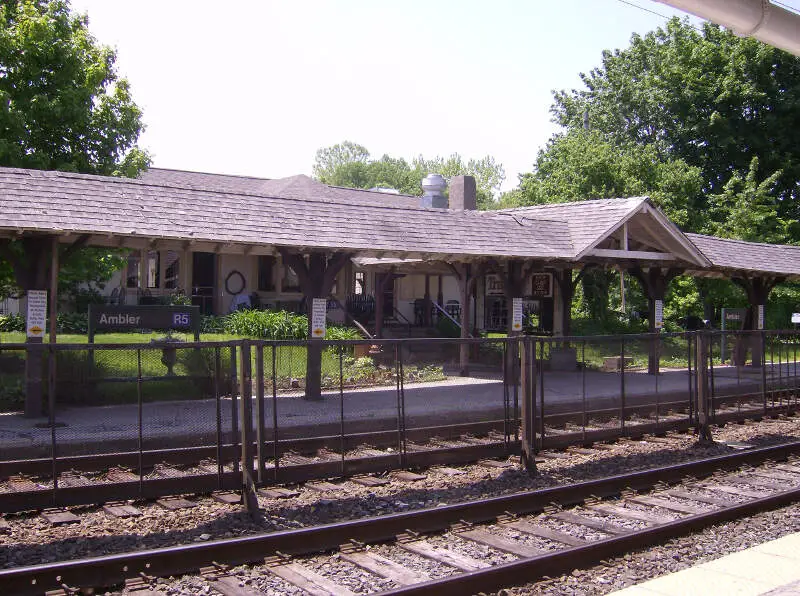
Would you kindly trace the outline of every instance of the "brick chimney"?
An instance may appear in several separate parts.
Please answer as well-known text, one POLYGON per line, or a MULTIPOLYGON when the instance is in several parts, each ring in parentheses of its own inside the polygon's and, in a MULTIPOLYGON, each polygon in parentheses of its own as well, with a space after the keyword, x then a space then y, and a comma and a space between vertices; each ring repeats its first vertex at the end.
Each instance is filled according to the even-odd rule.
POLYGON ((477 210, 477 201, 476 182, 474 176, 455 176, 450 179, 449 200, 449 208, 453 210, 477 210))

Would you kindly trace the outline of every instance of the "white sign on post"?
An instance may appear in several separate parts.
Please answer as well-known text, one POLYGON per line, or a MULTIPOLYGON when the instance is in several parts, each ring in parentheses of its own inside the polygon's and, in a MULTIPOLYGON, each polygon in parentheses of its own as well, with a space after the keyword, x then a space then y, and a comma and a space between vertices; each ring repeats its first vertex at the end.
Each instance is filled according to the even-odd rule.
POLYGON ((512 303, 512 331, 522 331, 523 325, 523 307, 522 298, 513 298, 512 303))
POLYGON ((763 330, 765 326, 765 305, 758 305, 758 329, 763 330))
POLYGON ((654 301, 655 303, 655 329, 660 331, 663 327, 663 301, 658 299, 654 301))
POLYGON ((326 334, 326 323, 327 299, 323 298, 314 298, 312 301, 312 313, 311 317, 312 325, 312 338, 324 338, 326 334))
POLYGON ((791 318, 791 322, 794 324, 800 324, 800 313, 793 313, 791 318))
POLYGON ((26 319, 27 337, 34 338, 42 338, 45 332, 47 312, 47 291, 43 290, 29 290, 27 293, 27 315, 26 319))

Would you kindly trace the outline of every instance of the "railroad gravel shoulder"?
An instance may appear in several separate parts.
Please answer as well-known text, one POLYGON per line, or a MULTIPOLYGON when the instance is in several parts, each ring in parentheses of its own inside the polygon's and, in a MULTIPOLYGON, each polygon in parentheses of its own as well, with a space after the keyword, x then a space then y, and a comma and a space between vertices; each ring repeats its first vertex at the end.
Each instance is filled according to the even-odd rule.
MULTIPOLYGON (((533 479, 515 467, 503 469, 473 465, 460 467, 461 475, 435 469, 426 471, 427 478, 414 482, 393 480, 385 486, 365 487, 348 480, 342 481, 340 490, 321 493, 306 487, 298 487, 299 496, 284 500, 259 498, 265 514, 259 519, 253 519, 237 505, 226 505, 205 497, 197 498, 197 507, 170 512, 151 502, 136 504, 143 512, 142 517, 123 520, 110 517, 97 507, 71 508, 81 518, 77 524, 54 527, 34 514, 8 516, 9 532, 0 535, 0 567, 4 568, 239 536, 260 532, 295 528, 458 502, 563 484, 656 467, 731 452, 731 448, 720 444, 702 448, 694 446, 695 437, 688 433, 651 441, 626 441, 580 453, 567 453, 568 457, 544 458, 538 465, 539 474, 533 479)), ((744 425, 733 425, 713 431, 720 441, 745 442, 760 446, 795 440, 800 436, 800 419, 794 418, 744 425)))

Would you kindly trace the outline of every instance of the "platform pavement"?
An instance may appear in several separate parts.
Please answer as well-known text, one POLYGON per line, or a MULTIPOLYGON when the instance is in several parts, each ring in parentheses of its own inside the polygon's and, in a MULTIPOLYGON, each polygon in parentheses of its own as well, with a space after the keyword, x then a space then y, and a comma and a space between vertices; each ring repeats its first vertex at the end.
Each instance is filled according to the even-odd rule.
MULTIPOLYGON (((304 400, 301 392, 279 394, 277 405, 279 436, 285 438, 338 434, 344 426, 345 433, 397 429, 398 401, 395 386, 344 390, 344 424, 341 417, 342 407, 338 391, 326 391, 320 401, 304 400)), ((404 390, 405 427, 410 428, 503 419, 504 411, 504 386, 501 379, 483 376, 466 377, 450 376, 444 381, 406 384, 404 390)), ((60 455, 111 452, 122 449, 135 449, 138 441, 138 406, 133 404, 58 408, 56 437, 60 455)), ((217 424, 215 399, 145 402, 142 409, 143 449, 153 449, 215 444, 217 424)), ((621 384, 619 373, 587 371, 583 373, 547 372, 544 376, 545 411, 555 413, 581 408, 584 396, 589 409, 619 407, 621 384)), ((0 414, 0 460, 50 456, 51 432, 44 419, 31 419, 15 414, 0 414)), ((686 400, 689 388, 688 372, 683 370, 664 370, 659 376, 638 372, 625 372, 626 404, 686 400)), ((220 399, 220 421, 223 432, 231 432, 233 415, 232 399, 220 399)), ((271 438, 273 422, 272 398, 270 394, 264 402, 266 431, 271 438)), ((720 375, 716 378, 720 386, 741 387, 742 377, 720 375)), ((514 387, 509 387, 509 398, 513 400, 514 387)), ((755 381, 744 379, 751 386, 755 381)))
POLYGON ((800 596, 800 533, 794 533, 775 540, 698 565, 694 567, 656 578, 612 593, 608 596, 756 596, 760 595, 779 596, 800 596))

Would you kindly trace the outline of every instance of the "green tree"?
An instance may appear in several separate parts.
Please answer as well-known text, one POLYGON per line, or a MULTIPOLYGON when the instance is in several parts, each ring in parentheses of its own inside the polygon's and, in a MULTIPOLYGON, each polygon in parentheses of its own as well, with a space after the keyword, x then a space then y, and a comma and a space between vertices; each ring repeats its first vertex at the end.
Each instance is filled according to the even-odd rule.
POLYGON ((519 188, 502 202, 507 206, 519 206, 590 199, 632 196, 648 196, 678 225, 691 227, 697 226, 704 213, 696 208, 702 190, 702 178, 699 168, 689 166, 683 160, 663 158, 650 146, 619 145, 600 132, 576 129, 554 136, 539 153, 533 172, 521 175, 519 188))
POLYGON ((127 173, 146 162, 146 158, 135 144, 142 129, 141 111, 132 100, 128 82, 115 74, 115 51, 97 43, 88 30, 87 16, 71 14, 67 0, 7 0, 0 9, 0 145, 0 165, 39 169, 61 170, 100 174, 127 173))
MULTIPOLYGON (((58 170, 107 175, 135 176, 149 165, 149 156, 135 145, 142 130, 141 111, 132 99, 128 82, 116 74, 114 50, 98 43, 88 30, 88 17, 71 13, 68 0, 6 0, 0 7, 0 160, 1 166, 58 170)), ((9 293, 16 286, 25 290, 42 286, 47 276, 40 270, 47 267, 46 250, 40 244, 47 241, 27 237, 20 240, 0 240, 0 292, 9 293), (26 275, 35 270, 37 275, 26 275)), ((120 253, 108 250, 83 248, 64 252, 70 256, 62 264, 61 286, 72 287, 81 281, 105 280, 121 262, 120 253)))
POLYGON ((780 199, 779 216, 798 220, 800 185, 800 150, 795 137, 800 121, 800 58, 748 38, 741 38, 715 25, 705 23, 699 32, 686 20, 672 19, 665 26, 643 36, 634 35, 627 49, 603 52, 601 66, 581 76, 585 89, 557 92, 552 110, 557 122, 569 130, 582 129, 586 124, 624 146, 631 144, 650 147, 661 157, 680 159, 702 171, 704 197, 721 192, 734 171, 746 176, 753 157, 758 157, 764 172, 781 172, 774 184, 774 195, 780 199))
POLYGON ((478 207, 482 209, 490 208, 505 178, 504 168, 491 155, 480 159, 470 159, 465 163, 460 155, 454 154, 447 158, 439 157, 428 159, 420 155, 410 165, 405 159, 384 155, 378 160, 371 159, 369 151, 365 147, 349 141, 317 150, 313 173, 322 183, 353 188, 365 188, 384 187, 393 188, 405 194, 418 195, 422 194, 421 181, 428 173, 435 172, 447 178, 459 175, 472 175, 476 179, 478 207))
POLYGON ((747 176, 743 177, 738 173, 734 173, 721 192, 710 197, 710 204, 717 220, 713 225, 714 234, 721 237, 732 238, 758 242, 777 243, 786 243, 799 236, 793 234, 793 230, 798 224, 797 220, 781 218, 780 214, 780 201, 772 194, 781 174, 780 170, 762 181, 758 181, 759 158, 753 156, 747 176))

